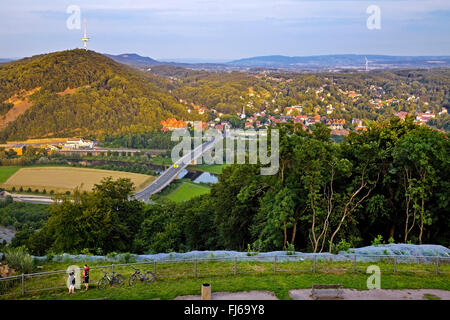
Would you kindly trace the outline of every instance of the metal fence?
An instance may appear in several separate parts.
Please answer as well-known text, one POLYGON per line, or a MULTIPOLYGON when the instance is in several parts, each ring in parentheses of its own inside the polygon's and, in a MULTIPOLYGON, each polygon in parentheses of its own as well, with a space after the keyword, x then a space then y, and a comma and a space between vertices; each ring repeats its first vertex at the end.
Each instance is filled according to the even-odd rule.
MULTIPOLYGON (((301 256, 295 255, 260 255, 219 258, 172 260, 159 260, 97 266, 90 267, 90 284, 96 285, 105 272, 110 273, 114 272, 122 274, 125 278, 128 286, 128 278, 134 271, 132 267, 142 268, 142 271, 152 271, 158 279, 196 278, 214 276, 236 276, 241 274, 262 273, 322 273, 329 274, 346 272, 347 273, 365 273, 369 265, 378 265, 382 273, 409 273, 416 274, 421 273, 437 275, 441 274, 445 275, 450 274, 450 257, 426 256, 369 255, 331 255, 310 254, 301 256)), ((6 298, 11 297, 17 297, 44 291, 66 289, 67 276, 67 270, 51 271, 17 275, 12 277, 0 278, 0 297, 6 298)))

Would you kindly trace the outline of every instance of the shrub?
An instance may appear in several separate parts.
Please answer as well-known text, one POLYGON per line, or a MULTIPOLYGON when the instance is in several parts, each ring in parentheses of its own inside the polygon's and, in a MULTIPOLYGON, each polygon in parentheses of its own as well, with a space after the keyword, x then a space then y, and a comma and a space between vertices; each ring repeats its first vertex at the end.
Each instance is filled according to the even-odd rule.
POLYGON ((286 254, 289 255, 295 255, 295 248, 294 244, 289 244, 291 243, 287 242, 286 250, 286 254))
POLYGON ((342 239, 336 246, 336 253, 340 252, 341 251, 348 252, 351 246, 351 244, 344 239, 342 239))
POLYGON ((48 253, 47 251, 46 257, 46 261, 49 262, 53 261, 54 257, 55 257, 55 253, 51 251, 49 251, 48 253))
POLYGON ((87 255, 92 255, 92 253, 90 253, 89 248, 85 248, 81 250, 80 253, 80 254, 87 255))
POLYGON ((128 252, 123 254, 122 259, 125 264, 132 262, 134 262, 134 261, 133 257, 131 253, 128 252))
POLYGON ((382 235, 378 235, 372 242, 373 247, 374 246, 378 246, 383 244, 383 239, 382 235))
POLYGON ((5 250, 4 255, 8 265, 12 268, 21 273, 31 273, 33 270, 33 259, 28 253, 25 247, 19 247, 15 248, 9 248, 5 250))
POLYGON ((15 190, 17 189, 13 186, 11 190, 13 192, 17 191, 15 190))
POLYGON ((394 244, 395 242, 394 238, 392 237, 391 236, 388 240, 389 245, 390 244, 394 244))
POLYGON ((116 252, 111 252, 106 255, 107 259, 108 259, 112 260, 116 258, 117 254, 116 252))
POLYGON ((256 242, 252 245, 248 244, 247 256, 254 256, 259 254, 259 250, 258 245, 256 242))
POLYGON ((50 190, 50 195, 53 195, 55 193, 54 190, 50 190))
POLYGON ((29 187, 27 190, 27 192, 31 193, 32 191, 33 190, 29 187))
POLYGON ((23 192, 24 191, 22 185, 19 190, 21 192, 23 192))

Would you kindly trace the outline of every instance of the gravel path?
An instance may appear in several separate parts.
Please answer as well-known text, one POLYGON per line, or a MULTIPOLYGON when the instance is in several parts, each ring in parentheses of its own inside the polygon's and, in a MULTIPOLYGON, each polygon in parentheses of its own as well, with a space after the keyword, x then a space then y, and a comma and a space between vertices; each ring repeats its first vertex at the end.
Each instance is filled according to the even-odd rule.
MULTIPOLYGON (((391 290, 380 289, 374 290, 364 290, 360 291, 353 289, 343 289, 343 300, 428 300, 425 295, 429 295, 428 298, 440 298, 440 300, 450 300, 450 291, 434 289, 413 289, 391 290)), ((272 292, 266 291, 246 291, 244 292, 218 292, 212 293, 212 300, 279 300, 272 292)), ((298 290, 290 290, 289 293, 290 297, 294 300, 313 300, 310 296, 311 292, 311 289, 300 289, 298 290)), ((177 296, 174 300, 200 300, 202 296, 198 295, 177 296)))
MULTIPOLYGON (((245 292, 233 292, 235 293, 227 292, 218 292, 212 293, 211 300, 278 300, 272 292, 266 291, 249 291, 245 292)), ((174 300, 201 300, 201 295, 187 295, 185 296, 180 296, 175 298, 174 300)))
MULTIPOLYGON (((352 289, 343 289, 343 300, 427 300, 424 294, 428 294, 439 297, 442 300, 450 300, 450 291, 434 289, 419 289, 387 290, 383 289, 367 290, 360 291, 352 289)), ((310 296, 311 292, 311 289, 302 289, 300 290, 290 290, 289 294, 293 300, 313 300, 310 296)))

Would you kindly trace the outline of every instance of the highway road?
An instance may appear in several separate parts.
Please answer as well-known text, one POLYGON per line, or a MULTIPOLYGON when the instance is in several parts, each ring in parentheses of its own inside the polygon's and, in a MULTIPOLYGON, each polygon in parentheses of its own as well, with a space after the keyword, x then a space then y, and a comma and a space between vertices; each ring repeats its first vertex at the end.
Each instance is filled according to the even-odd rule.
POLYGON ((13 199, 13 201, 20 202, 25 202, 39 204, 51 204, 55 201, 50 197, 34 195, 16 194, 9 194, 13 199))
POLYGON ((165 171, 155 180, 149 185, 136 193, 134 196, 135 199, 140 200, 148 201, 149 197, 153 194, 158 193, 171 183, 192 161, 198 158, 213 147, 217 137, 203 144, 195 149, 191 151, 191 153, 182 157, 178 161, 165 171), (196 154, 200 149, 201 151, 200 153, 196 154))

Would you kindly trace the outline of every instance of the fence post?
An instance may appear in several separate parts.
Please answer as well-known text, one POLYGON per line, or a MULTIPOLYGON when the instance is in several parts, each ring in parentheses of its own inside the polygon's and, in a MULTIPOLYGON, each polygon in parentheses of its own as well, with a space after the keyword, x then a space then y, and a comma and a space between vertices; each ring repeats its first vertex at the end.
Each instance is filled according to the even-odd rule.
POLYGON ((112 273, 114 273, 114 264, 110 265, 112 266, 112 273))
POLYGON ((22 273, 21 280, 21 292, 23 296, 25 293, 25 278, 24 273, 22 273))
POLYGON ((237 273, 237 259, 238 258, 234 257, 234 274, 236 277, 237 273))
POLYGON ((156 273, 157 269, 156 265, 156 261, 154 261, 153 264, 153 272, 156 278, 156 273))
POLYGON ((194 277, 197 278, 197 259, 194 259, 194 277))
POLYGON ((440 258, 438 257, 436 257, 436 265, 435 274, 438 275, 439 273, 439 266, 440 258))
POLYGON ((277 256, 274 256, 274 273, 278 272, 277 271, 277 256))
POLYGON ((397 271, 397 256, 394 256, 394 273, 398 272, 397 271))
POLYGON ((356 273, 356 255, 357 254, 353 255, 353 273, 356 273))
POLYGON ((314 253, 313 260, 313 273, 316 273, 316 256, 314 253))

